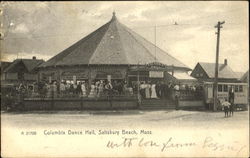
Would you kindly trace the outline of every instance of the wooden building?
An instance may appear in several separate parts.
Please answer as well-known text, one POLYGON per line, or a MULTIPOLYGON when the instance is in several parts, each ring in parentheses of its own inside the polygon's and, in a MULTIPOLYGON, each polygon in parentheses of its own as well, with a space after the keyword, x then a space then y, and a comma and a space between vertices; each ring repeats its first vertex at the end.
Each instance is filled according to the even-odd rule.
POLYGON ((4 61, 0 61, 0 69, 2 74, 6 68, 12 63, 10 62, 4 61))
POLYGON ((139 74, 140 80, 148 80, 152 78, 164 79, 165 73, 175 71, 188 73, 187 72, 191 70, 184 64, 166 52, 156 46, 118 21, 114 12, 110 21, 69 47, 39 66, 39 79, 44 80, 85 80, 90 83, 95 80, 106 79, 117 80, 136 81, 139 74))
POLYGON ((3 74, 5 70, 11 63, 12 62, 2 61, 1 60, 0 65, 1 77, 1 81, 4 80, 4 75, 3 74))
POLYGON ((36 59, 36 57, 31 58, 33 59, 17 59, 10 63, 8 67, 3 70, 1 78, 2 85, 7 84, 13 84, 26 83, 30 83, 34 82, 38 80, 36 68, 45 61, 36 59))
POLYGON ((242 82, 249 83, 249 70, 247 71, 242 75, 240 79, 242 82))
MULTIPOLYGON (((209 63, 199 62, 195 67, 192 72, 191 75, 192 77, 196 78, 200 81, 205 81, 212 82, 214 81, 215 69, 215 63, 209 63)), ((237 75, 230 67, 227 62, 227 59, 225 59, 223 64, 219 64, 218 69, 218 81, 221 82, 240 82, 237 75)))
MULTIPOLYGON (((226 59, 225 59, 223 64, 219 64, 218 70, 218 78, 217 97, 221 104, 225 99, 229 100, 229 92, 232 88, 234 92, 234 104, 237 105, 246 105, 248 100, 248 91, 247 84, 242 82, 239 78, 239 73, 235 73, 230 67, 228 64, 226 59)), ((195 67, 191 74, 193 77, 197 78, 199 82, 203 83, 204 94, 204 98, 206 104, 209 105, 209 108, 213 109, 212 105, 214 100, 214 84, 215 76, 214 78, 215 72, 215 63, 205 63, 199 62, 195 67)), ((217 108, 221 109, 220 105, 219 104, 217 108)))

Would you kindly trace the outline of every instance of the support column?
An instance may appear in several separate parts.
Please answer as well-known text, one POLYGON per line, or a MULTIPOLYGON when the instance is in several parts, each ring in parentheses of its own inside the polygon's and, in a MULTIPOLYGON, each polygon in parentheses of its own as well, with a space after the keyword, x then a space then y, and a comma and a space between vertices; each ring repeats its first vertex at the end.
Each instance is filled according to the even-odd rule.
POLYGON ((39 70, 37 73, 37 82, 40 82, 41 80, 41 72, 39 70))
POLYGON ((62 71, 63 70, 59 69, 57 71, 57 93, 60 97, 61 95, 61 86, 60 88, 61 82, 61 77, 62 71))

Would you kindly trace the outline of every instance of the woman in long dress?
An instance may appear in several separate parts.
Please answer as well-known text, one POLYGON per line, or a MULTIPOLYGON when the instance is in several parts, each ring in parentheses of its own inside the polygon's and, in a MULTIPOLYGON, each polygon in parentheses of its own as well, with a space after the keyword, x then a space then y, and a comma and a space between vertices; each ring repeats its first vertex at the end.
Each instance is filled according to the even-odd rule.
POLYGON ((94 83, 91 84, 91 89, 90 93, 88 97, 90 98, 94 98, 95 96, 95 90, 96 92, 95 88, 96 88, 94 83))
POLYGON ((81 85, 82 95, 84 97, 86 97, 86 88, 85 83, 84 81, 81 85))
POLYGON ((46 90, 47 94, 46 94, 49 99, 52 95, 52 88, 51 84, 46 84, 45 87, 46 85, 46 90))
POLYGON ((150 84, 146 84, 145 88, 146 86, 145 91, 146 97, 147 99, 151 98, 150 94, 150 90, 151 86, 150 84))
POLYGON ((152 84, 151 89, 151 98, 153 98, 157 99, 158 98, 156 94, 156 88, 155 90, 156 85, 154 84, 152 84))
POLYGON ((99 97, 103 96, 103 92, 104 86, 103 81, 101 80, 99 85, 98 88, 98 92, 97 97, 99 97))
POLYGON ((97 81, 96 80, 95 87, 95 93, 94 91, 95 95, 96 96, 97 96, 99 92, 99 83, 101 82, 97 81))

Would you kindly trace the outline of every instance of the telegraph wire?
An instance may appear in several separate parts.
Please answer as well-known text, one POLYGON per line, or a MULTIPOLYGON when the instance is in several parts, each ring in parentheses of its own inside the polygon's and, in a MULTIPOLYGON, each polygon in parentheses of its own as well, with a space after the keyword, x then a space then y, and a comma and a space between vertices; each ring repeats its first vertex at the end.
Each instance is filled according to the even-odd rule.
POLYGON ((33 39, 46 38, 50 38, 63 37, 67 37, 79 35, 83 34, 85 33, 71 33, 73 34, 65 35, 66 34, 62 35, 51 35, 39 36, 25 37, 7 37, 4 39, 33 39))
MULTIPOLYGON (((31 33, 32 36, 30 37, 7 37, 3 38, 6 40, 17 39, 38 39, 49 38, 47 39, 51 38, 62 37, 66 38, 74 36, 79 36, 77 35, 85 34, 85 32, 80 32, 82 33, 74 33, 66 35, 65 34, 53 35, 48 35, 34 36, 34 33, 31 33)), ((164 28, 168 27, 177 28, 179 26, 197 26, 195 27, 200 26, 208 26, 212 28, 214 26, 211 24, 181 24, 177 23, 177 25, 173 24, 160 25, 156 25, 157 28, 164 28)), ((151 25, 153 26, 137 27, 133 27, 130 29, 144 29, 149 28, 147 29, 152 29, 156 26, 151 25)), ((239 26, 244 24, 238 23, 239 24, 235 23, 227 23, 228 25, 232 25, 239 26)))
MULTIPOLYGON (((208 25, 206 26, 211 26, 214 24, 210 23, 205 24, 199 23, 195 24, 195 23, 172 23, 174 24, 159 25, 155 25, 158 27, 162 27, 177 26, 183 26, 187 25, 188 27, 188 25, 193 26, 197 25, 198 26, 203 26, 208 25)), ((223 14, 228 12, 232 13, 231 12, 242 10, 243 10, 242 6, 241 8, 236 8, 229 10, 223 12, 215 13, 212 15, 206 16, 202 16, 191 19, 193 20, 191 21, 203 18, 213 17, 214 16, 218 16, 218 14, 223 14)), ((152 28, 156 26, 151 25, 153 26, 137 27, 132 27, 133 29, 144 28, 152 27, 152 28)), ((241 24, 231 23, 227 23, 227 24, 238 25, 243 25, 241 24)), ((186 19, 185 21, 187 21, 186 19)))
MULTIPOLYGON (((131 27, 131 29, 142 29, 151 28, 153 29, 154 27, 161 28, 173 27, 176 28, 179 26, 185 27, 184 26, 190 27, 195 26, 211 26, 211 28, 213 24, 191 23, 186 23, 176 22, 171 24, 170 24, 151 26, 135 27, 131 27)), ((34 32, 36 32, 37 28, 41 25, 37 24, 35 27, 30 33, 33 36, 31 37, 6 37, 6 34, 4 40, 15 39, 31 39, 48 38, 65 37, 70 37, 75 36, 79 34, 84 34, 82 33, 76 33, 68 35, 48 35, 42 36, 44 35, 38 36, 34 36, 34 32)), ((241 10, 244 8, 237 8, 233 9, 223 12, 212 15, 207 16, 203 16, 192 19, 195 20, 202 18, 206 18, 216 16, 218 16, 218 14, 226 13, 227 12, 231 12, 241 10)), ((226 24, 238 26, 242 25, 244 24, 236 23, 228 23, 226 24)), ((8 22, 9 24, 10 22, 9 17, 6 17, 8 22)), ((25 14, 22 15, 22 16, 18 18, 18 19, 25 16, 25 14)), ((54 17, 58 17, 53 13, 52 13, 54 17)), ((9 34, 9 29, 7 29, 7 34, 9 34)), ((51 12, 51 11, 48 7, 47 9, 51 12)), ((58 19, 56 23, 59 23, 58 19)), ((9 28, 9 25, 8 26, 9 28)))

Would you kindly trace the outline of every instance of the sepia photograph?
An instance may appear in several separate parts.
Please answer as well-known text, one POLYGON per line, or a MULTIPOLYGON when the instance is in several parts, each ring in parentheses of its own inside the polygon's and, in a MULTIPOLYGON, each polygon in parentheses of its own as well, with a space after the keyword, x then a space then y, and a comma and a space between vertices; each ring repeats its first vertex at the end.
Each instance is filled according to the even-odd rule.
POLYGON ((31 1, 1 1, 0 6, 0 18, 1 118, 1 157, 139 157, 249 157, 249 21, 249 5, 247 1, 31 1))

